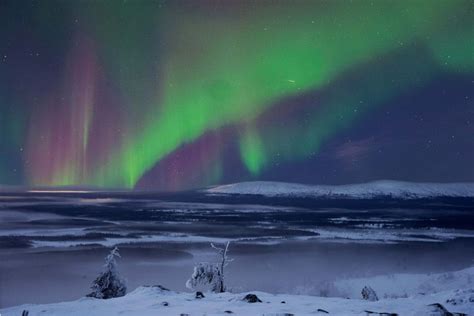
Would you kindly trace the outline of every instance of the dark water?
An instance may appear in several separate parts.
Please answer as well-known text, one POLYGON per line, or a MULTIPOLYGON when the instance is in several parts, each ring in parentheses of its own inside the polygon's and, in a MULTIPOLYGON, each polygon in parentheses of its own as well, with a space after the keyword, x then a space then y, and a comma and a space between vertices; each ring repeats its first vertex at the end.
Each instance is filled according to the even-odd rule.
POLYGON ((129 289, 145 284, 160 284, 172 289, 182 291, 195 263, 216 259, 208 243, 232 240, 230 254, 235 260, 228 268, 228 284, 234 291, 255 290, 296 293, 321 294, 333 280, 401 272, 415 273, 440 272, 465 268, 474 264, 474 199, 397 200, 391 199, 357 200, 322 200, 271 198, 244 196, 235 197, 209 196, 194 193, 176 194, 136 194, 116 193, 55 194, 4 194, 0 196, 0 307, 29 303, 42 303, 76 299, 87 293, 90 283, 101 268, 104 257, 112 245, 119 245, 121 254, 120 271, 128 279, 129 289))

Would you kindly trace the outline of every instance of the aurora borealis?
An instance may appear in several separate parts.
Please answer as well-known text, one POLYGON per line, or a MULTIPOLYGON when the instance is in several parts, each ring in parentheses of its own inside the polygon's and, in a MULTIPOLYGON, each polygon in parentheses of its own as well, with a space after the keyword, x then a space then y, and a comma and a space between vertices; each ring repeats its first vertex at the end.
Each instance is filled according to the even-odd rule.
POLYGON ((0 184, 29 186, 83 186, 169 190, 180 190, 227 182, 259 179, 313 183, 345 183, 383 179, 418 181, 474 181, 474 88, 474 11, 472 1, 439 0, 391 1, 221 1, 215 0, 175 1, 14 1, 0 1, 0 184))

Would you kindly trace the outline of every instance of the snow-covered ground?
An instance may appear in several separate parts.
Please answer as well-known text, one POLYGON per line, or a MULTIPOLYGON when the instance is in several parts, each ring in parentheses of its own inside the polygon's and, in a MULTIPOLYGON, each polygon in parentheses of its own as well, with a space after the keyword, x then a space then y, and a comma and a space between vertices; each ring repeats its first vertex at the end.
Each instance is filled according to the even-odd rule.
POLYGON ((382 313, 394 313, 407 316, 430 315, 441 315, 431 304, 441 303, 446 309, 452 312, 461 312, 471 316, 474 312, 474 303, 469 301, 474 294, 473 290, 447 291, 430 295, 417 295, 412 297, 395 299, 385 299, 375 302, 370 302, 358 299, 326 298, 301 295, 275 295, 262 292, 251 292, 263 301, 259 303, 249 303, 242 300, 247 293, 235 294, 230 293, 214 294, 207 293, 204 299, 195 299, 192 293, 179 293, 163 291, 156 287, 141 287, 123 297, 106 300, 102 300, 91 298, 82 298, 76 301, 43 305, 25 305, 1 310, 2 315, 9 316, 20 316, 23 310, 28 310, 30 315, 79 315, 101 316, 112 315, 224 315, 228 314, 241 315, 327 315, 367 315, 367 311, 382 313), (453 305, 447 302, 451 299, 457 299, 460 303, 453 305))
POLYGON ((214 194, 255 194, 267 196, 298 197, 330 197, 339 198, 343 197, 350 198, 368 198, 380 196, 389 196, 395 198, 409 199, 414 198, 445 197, 474 197, 474 183, 417 183, 385 180, 366 183, 345 185, 307 185, 290 183, 258 181, 252 182, 246 182, 217 186, 206 190, 207 193, 214 194))
POLYGON ((287 315, 379 315, 366 312, 395 313, 401 316, 442 315, 438 307, 431 305, 439 303, 447 310, 453 313, 463 313, 474 316, 474 267, 460 271, 440 274, 422 275, 397 274, 393 275, 343 281, 334 285, 340 290, 346 290, 349 298, 321 297, 302 295, 272 294, 261 292, 254 292, 262 302, 248 303, 242 299, 249 293, 224 293, 220 294, 206 293, 205 298, 196 299, 193 293, 180 293, 164 290, 155 286, 146 286, 140 287, 123 297, 106 300, 90 298, 82 298, 75 301, 40 305, 23 305, 0 310, 2 316, 20 316, 23 310, 28 310, 30 315, 92 315, 138 315, 142 316, 151 315, 287 315), (378 291, 379 301, 371 302, 360 299, 360 289, 367 285, 378 291))
MULTIPOLYGON (((469 268, 453 272, 426 274, 399 274, 383 275, 367 278, 360 278, 335 281, 334 286, 340 296, 351 298, 359 298, 361 294, 360 289, 367 285, 374 289, 380 298, 396 298, 420 295, 430 295, 445 291, 464 289, 474 289, 474 266, 469 268)), ((474 305, 474 291, 471 296, 473 300, 470 304, 474 305)))

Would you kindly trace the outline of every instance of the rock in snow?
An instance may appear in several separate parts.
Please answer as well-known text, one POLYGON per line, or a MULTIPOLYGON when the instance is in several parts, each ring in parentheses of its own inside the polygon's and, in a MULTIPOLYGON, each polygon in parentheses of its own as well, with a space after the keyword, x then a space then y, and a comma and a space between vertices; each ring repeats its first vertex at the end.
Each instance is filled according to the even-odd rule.
POLYGON ((255 294, 248 294, 242 299, 245 301, 249 303, 253 303, 262 302, 255 294))
POLYGON ((435 304, 430 304, 428 305, 426 310, 427 314, 425 315, 434 316, 466 316, 466 314, 464 313, 453 313, 447 310, 442 304, 438 303, 433 303, 435 304))

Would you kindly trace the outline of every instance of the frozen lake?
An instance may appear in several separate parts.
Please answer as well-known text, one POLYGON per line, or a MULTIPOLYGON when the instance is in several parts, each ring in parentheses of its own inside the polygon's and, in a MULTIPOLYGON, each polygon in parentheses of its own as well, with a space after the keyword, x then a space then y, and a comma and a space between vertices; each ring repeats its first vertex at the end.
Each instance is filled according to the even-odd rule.
POLYGON ((252 196, 227 197, 192 193, 176 194, 114 193, 6 193, 0 196, 0 308, 25 303, 46 303, 76 299, 88 293, 90 284, 99 271, 109 248, 118 244, 122 256, 119 267, 131 290, 138 286, 160 284, 173 290, 182 291, 195 263, 214 260, 214 253, 208 244, 231 241, 230 254, 235 260, 228 268, 228 285, 234 291, 259 290, 274 293, 308 294, 336 296, 342 295, 333 286, 334 281, 353 278, 396 273, 431 273, 462 269, 474 265, 474 199, 461 198, 404 200, 385 199, 365 200, 338 200, 271 198, 252 196))

